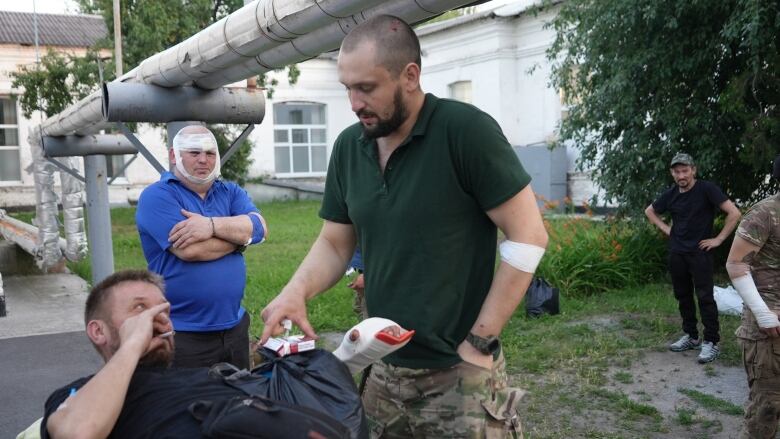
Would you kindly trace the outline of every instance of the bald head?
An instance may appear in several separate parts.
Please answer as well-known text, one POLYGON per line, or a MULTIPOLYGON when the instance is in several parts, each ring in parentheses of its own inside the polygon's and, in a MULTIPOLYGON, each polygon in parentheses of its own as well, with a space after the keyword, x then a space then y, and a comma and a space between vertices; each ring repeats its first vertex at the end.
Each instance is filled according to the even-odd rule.
POLYGON ((341 51, 347 53, 351 52, 365 43, 370 43, 376 48, 375 52, 376 56, 375 63, 385 68, 394 75, 398 76, 407 64, 414 63, 421 67, 421 53, 419 41, 412 28, 400 18, 389 15, 377 15, 355 27, 344 39, 341 46, 341 51))

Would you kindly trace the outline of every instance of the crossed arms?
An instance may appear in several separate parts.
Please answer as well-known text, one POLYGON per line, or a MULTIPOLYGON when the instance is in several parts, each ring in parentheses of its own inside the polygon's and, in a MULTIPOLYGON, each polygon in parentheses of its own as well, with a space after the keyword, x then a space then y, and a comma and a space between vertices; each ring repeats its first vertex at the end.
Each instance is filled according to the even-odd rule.
POLYGON ((264 219, 258 212, 251 212, 247 214, 227 217, 207 217, 181 209, 181 213, 186 217, 174 226, 169 233, 170 251, 179 258, 188 262, 216 260, 234 251, 239 247, 245 245, 250 242, 253 236, 254 226, 251 216, 255 216, 262 225, 264 237, 268 237, 268 229, 264 219))

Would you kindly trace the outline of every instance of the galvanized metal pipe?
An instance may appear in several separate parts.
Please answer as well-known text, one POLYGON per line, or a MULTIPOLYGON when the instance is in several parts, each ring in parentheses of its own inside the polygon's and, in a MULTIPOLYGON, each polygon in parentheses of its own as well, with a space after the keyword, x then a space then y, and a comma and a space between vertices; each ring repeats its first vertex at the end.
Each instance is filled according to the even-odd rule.
POLYGON ((46 157, 62 157, 96 155, 117 155, 134 154, 138 151, 125 136, 116 134, 110 135, 101 134, 101 135, 51 137, 47 136, 43 138, 43 150, 46 157))
POLYGON ((91 262, 92 280, 93 286, 114 272, 111 222, 109 204, 107 176, 106 157, 101 155, 90 155, 84 157, 87 199, 87 212, 89 224, 88 236, 91 247, 91 262))
MULTIPOLYGON (((143 83, 174 87, 192 83, 201 88, 215 89, 251 76, 307 59, 329 50, 337 48, 346 33, 357 24, 376 14, 389 13, 411 22, 418 22, 451 9, 471 3, 467 0, 403 0, 387 1, 367 0, 363 1, 343 0, 259 0, 249 4, 179 44, 146 59, 138 66, 114 82, 143 83)), ((99 91, 40 124, 44 135, 54 136, 94 133, 109 126, 102 118, 102 104, 99 91)))
POLYGON ((112 122, 147 122, 164 123, 175 121, 197 120, 206 123, 254 124, 262 122, 265 112, 265 100, 263 91, 258 89, 234 88, 223 88, 212 90, 206 90, 194 87, 184 87, 166 88, 154 85, 135 83, 120 83, 114 82, 103 85, 103 119, 112 122))

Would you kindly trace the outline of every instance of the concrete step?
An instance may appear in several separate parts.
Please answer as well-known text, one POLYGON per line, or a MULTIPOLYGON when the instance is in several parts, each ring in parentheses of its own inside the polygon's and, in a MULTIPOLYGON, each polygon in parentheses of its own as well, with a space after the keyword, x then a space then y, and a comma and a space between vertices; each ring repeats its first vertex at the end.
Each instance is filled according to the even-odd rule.
POLYGON ((33 256, 26 252, 13 242, 0 238, 0 272, 5 277, 15 275, 27 275, 42 274, 41 270, 39 270, 34 260, 33 256))

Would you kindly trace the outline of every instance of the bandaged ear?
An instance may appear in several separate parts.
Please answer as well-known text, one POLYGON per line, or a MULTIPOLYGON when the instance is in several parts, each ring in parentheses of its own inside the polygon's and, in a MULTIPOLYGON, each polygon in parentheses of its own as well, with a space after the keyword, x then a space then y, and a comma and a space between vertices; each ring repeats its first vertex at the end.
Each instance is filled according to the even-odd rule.
POLYGON ((533 274, 541 260, 545 252, 544 248, 534 245, 506 240, 499 245, 499 251, 502 261, 521 271, 533 274))
POLYGON ((205 184, 211 182, 219 176, 221 165, 217 141, 213 134, 205 128, 197 131, 185 127, 177 133, 172 142, 172 147, 174 154, 178 171, 186 178, 192 182, 198 184, 205 184), (188 173, 184 166, 181 157, 183 151, 214 152, 216 155, 216 161, 215 166, 209 175, 203 178, 197 177, 188 173))
POLYGON ((777 314, 770 310, 758 291, 750 272, 749 271, 746 275, 734 278, 732 278, 732 283, 746 305, 754 315, 760 328, 771 328, 780 326, 777 314))
POLYGON ((364 320, 347 331, 340 345, 333 353, 338 358, 348 366, 350 373, 355 374, 361 371, 367 366, 406 345, 412 338, 414 331, 406 331, 402 329, 399 337, 383 332, 387 327, 401 327, 392 320, 376 317, 364 320), (356 330, 359 336, 353 341, 350 336, 356 330))

